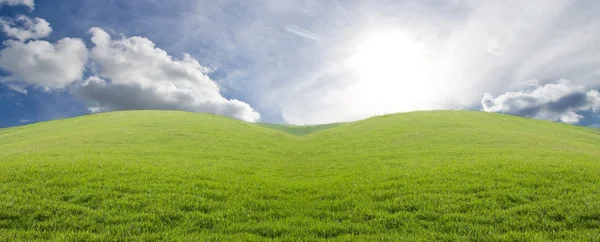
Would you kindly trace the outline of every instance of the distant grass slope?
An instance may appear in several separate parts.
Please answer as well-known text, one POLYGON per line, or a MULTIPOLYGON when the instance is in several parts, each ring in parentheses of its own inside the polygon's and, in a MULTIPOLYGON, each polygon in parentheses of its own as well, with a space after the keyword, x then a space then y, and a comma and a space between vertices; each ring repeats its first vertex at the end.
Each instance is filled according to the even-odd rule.
POLYGON ((599 130, 496 114, 462 111, 418 112, 377 117, 298 137, 219 116, 179 112, 149 111, 131 111, 100 114, 0 130, 0 240, 12 241, 19 240, 178 240, 191 241, 214 240, 298 240, 302 241, 347 240, 438 240, 595 241, 600 233, 600 135, 599 130))
POLYGON ((316 125, 289 125, 279 124, 261 123, 257 123, 259 126, 272 129, 277 130, 298 136, 302 136, 313 133, 340 126, 345 123, 336 123, 316 125))

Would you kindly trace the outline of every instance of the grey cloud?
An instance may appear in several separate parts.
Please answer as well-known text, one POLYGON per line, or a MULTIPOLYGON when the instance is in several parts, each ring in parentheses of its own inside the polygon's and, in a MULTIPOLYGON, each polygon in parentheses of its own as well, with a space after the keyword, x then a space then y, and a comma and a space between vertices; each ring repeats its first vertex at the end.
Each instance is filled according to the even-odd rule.
POLYGON ((250 121, 254 121, 255 116, 249 116, 245 111, 251 108, 248 104, 235 100, 211 101, 197 102, 192 93, 187 93, 184 91, 178 91, 167 94, 153 87, 143 87, 139 84, 135 83, 121 84, 109 84, 94 76, 83 85, 79 86, 74 89, 74 94, 86 100, 91 110, 98 111, 127 110, 181 110, 195 112, 203 112, 227 116, 242 120, 250 121))
POLYGON ((104 111, 117 110, 136 110, 159 109, 176 109, 179 100, 163 100, 163 97, 153 88, 145 90, 138 84, 118 84, 108 85, 103 81, 90 81, 85 85, 83 85, 74 89, 76 95, 88 101, 90 105, 93 109, 99 109, 104 111))
POLYGON ((600 93, 596 90, 586 88, 580 85, 576 85, 564 80, 562 80, 557 83, 538 86, 534 89, 515 92, 509 92, 494 98, 494 97, 486 93, 481 101, 484 111, 510 114, 534 118, 575 124, 584 118, 580 113, 586 111, 598 112, 600 108, 600 93))

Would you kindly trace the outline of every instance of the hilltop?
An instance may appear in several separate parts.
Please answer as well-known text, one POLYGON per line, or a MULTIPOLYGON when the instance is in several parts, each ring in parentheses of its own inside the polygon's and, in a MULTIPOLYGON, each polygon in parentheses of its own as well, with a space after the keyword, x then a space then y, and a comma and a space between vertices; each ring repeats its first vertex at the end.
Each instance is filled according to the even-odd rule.
POLYGON ((468 111, 435 111, 385 115, 351 123, 312 127, 262 126, 213 115, 170 111, 129 111, 97 114, 0 130, 0 240, 271 240, 485 240, 595 240, 600 231, 600 130, 498 114, 468 111))

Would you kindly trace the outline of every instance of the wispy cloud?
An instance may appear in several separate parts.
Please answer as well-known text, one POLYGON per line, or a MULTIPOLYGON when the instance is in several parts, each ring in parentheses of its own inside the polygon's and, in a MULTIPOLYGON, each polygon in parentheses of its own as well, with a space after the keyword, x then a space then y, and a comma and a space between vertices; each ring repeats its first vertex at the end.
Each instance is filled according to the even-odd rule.
POLYGON ((289 27, 286 27, 284 30, 302 37, 312 40, 317 41, 320 39, 318 36, 311 32, 297 26, 293 25, 289 27))
POLYGON ((594 13, 600 9, 600 4, 589 0, 586 4, 576 1, 452 1, 434 4, 422 1, 407 2, 307 1, 261 1, 254 4, 232 1, 220 1, 207 9, 203 1, 198 2, 196 10, 186 14, 181 23, 189 37, 178 42, 182 47, 195 43, 212 48, 192 52, 202 60, 208 60, 226 72, 236 70, 236 77, 228 80, 227 76, 216 81, 224 84, 234 83, 237 88, 252 95, 249 101, 261 109, 279 110, 286 121, 292 123, 316 123, 353 120, 379 114, 413 110, 467 107, 478 108, 483 94, 487 92, 496 95, 519 89, 527 80, 538 79, 543 83, 563 78, 571 80, 574 84, 595 88, 599 74, 596 64, 600 61, 600 49, 594 43, 600 40, 600 20, 594 13), (368 60, 353 61, 369 48, 368 60))

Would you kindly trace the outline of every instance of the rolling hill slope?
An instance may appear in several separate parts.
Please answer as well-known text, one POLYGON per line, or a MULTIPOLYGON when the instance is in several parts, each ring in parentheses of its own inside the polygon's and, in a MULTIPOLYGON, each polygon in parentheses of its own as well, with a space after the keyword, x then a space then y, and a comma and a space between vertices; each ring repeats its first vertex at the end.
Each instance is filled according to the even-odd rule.
POLYGON ((299 137, 288 133, 213 115, 164 111, 130 111, 99 114, 0 130, 0 240, 328 240, 595 240, 600 232, 600 136, 599 130, 496 114, 464 111, 419 112, 382 116, 346 124, 299 137))

